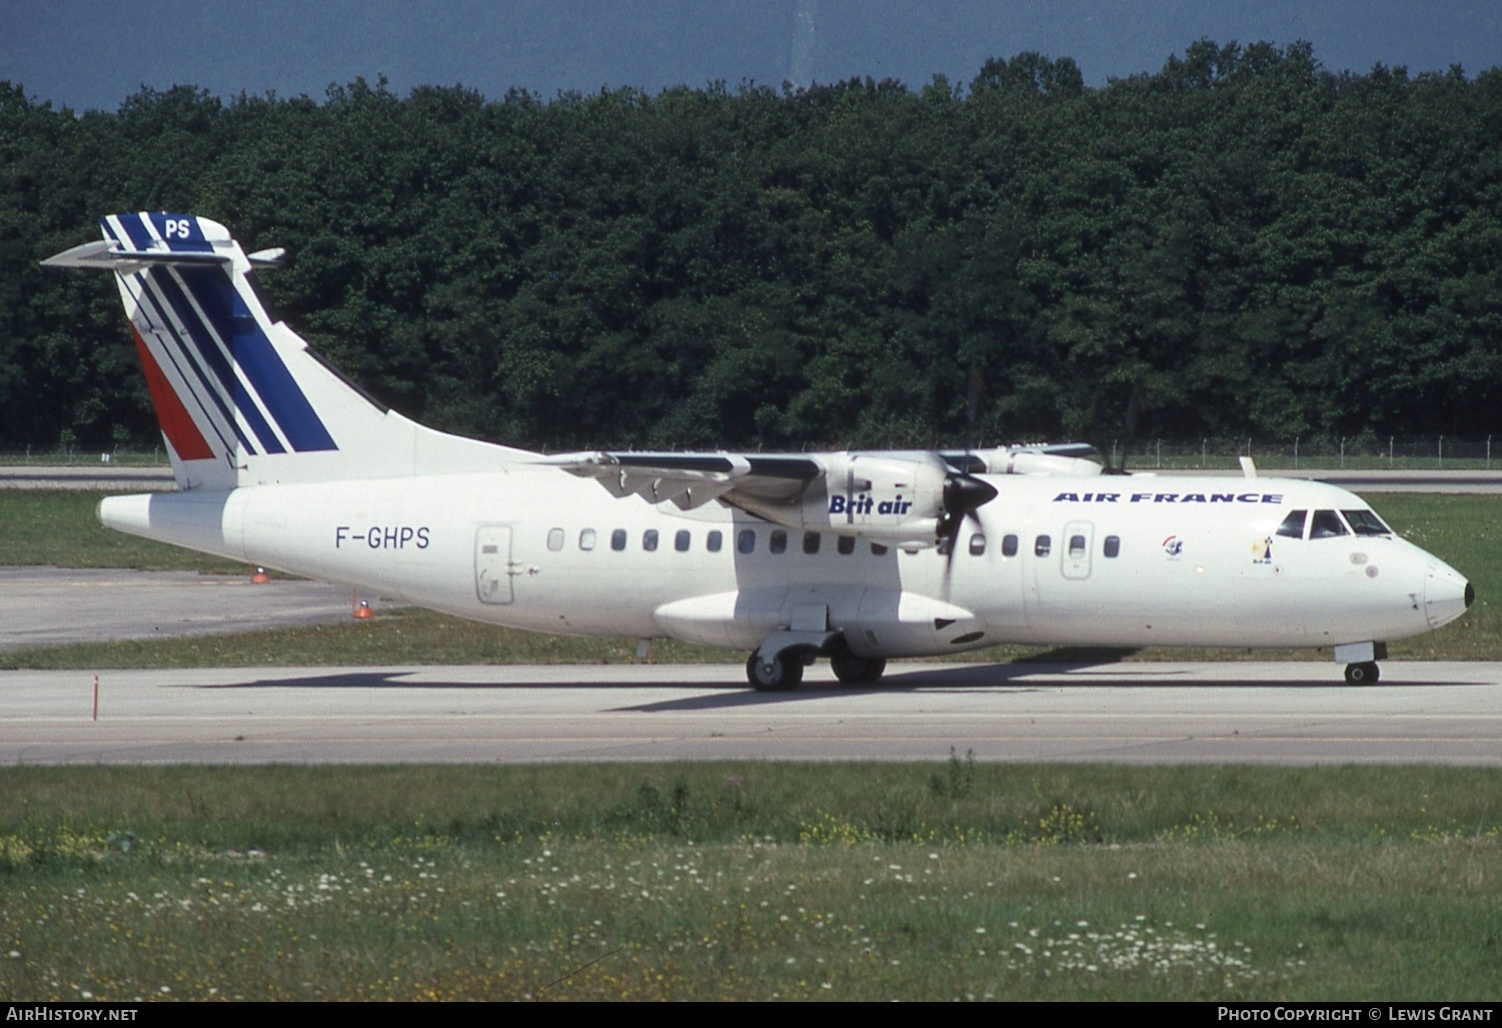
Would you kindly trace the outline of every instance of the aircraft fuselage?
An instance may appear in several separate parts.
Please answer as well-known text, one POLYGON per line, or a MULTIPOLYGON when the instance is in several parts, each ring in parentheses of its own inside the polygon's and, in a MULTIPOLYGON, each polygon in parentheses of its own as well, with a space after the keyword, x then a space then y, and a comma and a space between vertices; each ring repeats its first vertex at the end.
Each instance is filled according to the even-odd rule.
POLYGON ((1368 510, 1366 502, 1332 485, 1270 478, 1086 478, 985 476, 999 493, 958 534, 952 555, 932 546, 907 550, 862 539, 789 530, 717 503, 686 512, 666 503, 623 502, 555 468, 521 465, 505 472, 289 485, 113 498, 101 503, 100 518, 112 528, 352 587, 484 622, 559 633, 675 638, 745 649, 803 617, 826 618, 858 655, 940 654, 1000 643, 1125 646, 1322 647, 1426 633, 1464 612, 1466 582, 1443 562, 1393 534, 1315 536, 1315 512, 1368 510), (1278 534, 1293 511, 1307 512, 1298 535, 1278 534))

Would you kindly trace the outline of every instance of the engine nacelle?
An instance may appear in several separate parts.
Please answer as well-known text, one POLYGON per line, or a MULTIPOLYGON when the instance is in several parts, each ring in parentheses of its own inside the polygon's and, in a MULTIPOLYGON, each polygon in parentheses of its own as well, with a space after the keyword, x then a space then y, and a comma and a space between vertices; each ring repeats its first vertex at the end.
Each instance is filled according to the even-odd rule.
POLYGON ((1003 447, 992 450, 979 452, 975 455, 983 460, 989 473, 1002 474, 1079 477, 1100 475, 1103 470, 1101 465, 1085 458, 1032 449, 1003 447))
POLYGON ((945 511, 944 490, 951 471, 937 456, 919 453, 898 455, 854 453, 821 454, 818 459, 825 469, 821 482, 813 483, 798 502, 784 506, 741 499, 737 505, 786 527, 904 543, 935 544, 945 511))

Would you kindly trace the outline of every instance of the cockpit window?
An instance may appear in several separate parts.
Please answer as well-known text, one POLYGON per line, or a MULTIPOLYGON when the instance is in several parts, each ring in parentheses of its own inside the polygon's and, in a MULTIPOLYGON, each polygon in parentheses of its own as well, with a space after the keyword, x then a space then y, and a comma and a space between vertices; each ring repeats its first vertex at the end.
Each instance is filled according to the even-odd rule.
POLYGON ((1315 539, 1345 536, 1349 533, 1336 511, 1330 510, 1316 510, 1311 523, 1309 539, 1315 539))
POLYGON ((1286 537, 1300 539, 1304 538, 1304 527, 1307 514, 1307 510, 1296 510, 1289 513, 1277 530, 1276 535, 1286 537))
POLYGON ((1371 510, 1346 510, 1342 512, 1354 533, 1359 536, 1389 535, 1393 533, 1371 510))

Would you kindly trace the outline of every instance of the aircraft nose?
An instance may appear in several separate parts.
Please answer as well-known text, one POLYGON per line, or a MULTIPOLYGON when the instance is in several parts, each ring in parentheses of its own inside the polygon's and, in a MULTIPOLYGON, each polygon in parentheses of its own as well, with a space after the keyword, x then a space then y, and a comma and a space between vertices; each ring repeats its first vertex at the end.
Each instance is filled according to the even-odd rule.
POLYGON ((1425 579, 1425 614, 1431 628, 1437 628, 1459 617, 1474 602, 1475 594, 1473 586, 1460 574, 1442 561, 1434 560, 1429 563, 1425 579))

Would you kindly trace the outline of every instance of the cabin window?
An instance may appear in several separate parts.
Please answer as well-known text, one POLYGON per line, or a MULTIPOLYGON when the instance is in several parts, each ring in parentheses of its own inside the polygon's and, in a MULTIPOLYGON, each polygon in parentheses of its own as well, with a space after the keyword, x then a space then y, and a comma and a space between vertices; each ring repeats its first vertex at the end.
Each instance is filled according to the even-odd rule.
POLYGON ((719 530, 711 530, 708 534, 706 543, 708 552, 720 552, 723 541, 723 533, 719 530))
POLYGON ((628 539, 628 532, 624 529, 617 529, 612 532, 611 539, 611 549, 618 552, 625 550, 628 539))
POLYGON ((563 548, 565 540, 565 533, 563 529, 554 527, 548 532, 547 539, 547 548, 551 551, 558 551, 563 548))
POLYGON ((1073 559, 1079 559, 1085 556, 1087 549, 1086 537, 1083 535, 1073 535, 1069 537, 1068 550, 1069 557, 1073 559))
POLYGON ((1307 510, 1295 510, 1288 514, 1275 532, 1278 536, 1298 539, 1304 538, 1304 527, 1307 514, 1307 510))
POLYGON ((819 553, 821 544, 821 534, 814 532, 806 532, 803 537, 802 546, 803 553, 809 555, 814 555, 819 553))
POLYGON ((986 539, 983 533, 977 532, 970 537, 969 544, 969 553, 973 556, 979 556, 984 554, 986 546, 986 539))
POLYGON ((1332 510, 1319 510, 1314 513, 1311 523, 1309 539, 1329 538, 1349 535, 1348 531, 1336 512, 1332 510))
POLYGON ((1047 557, 1051 550, 1051 537, 1048 535, 1038 535, 1035 540, 1035 555, 1039 557, 1047 557))
POLYGON ((1103 550, 1105 558, 1114 558, 1118 557, 1120 549, 1120 540, 1118 536, 1110 535, 1105 538, 1103 550))
POLYGON ((738 536, 737 545, 738 552, 742 554, 750 554, 754 552, 756 543, 756 536, 754 530, 750 529, 742 529, 738 536))
POLYGON ((1015 557, 1019 549, 1019 537, 1015 534, 1008 534, 1004 536, 1002 543, 1002 553, 1004 557, 1015 557))
POLYGON ((595 529, 591 528, 581 530, 579 538, 579 548, 584 551, 591 551, 595 547, 597 534, 595 529))
POLYGON ((837 540, 837 552, 842 555, 850 555, 854 552, 856 540, 851 536, 839 536, 837 540))
POLYGON ((1392 534, 1391 530, 1371 510, 1347 510, 1342 513, 1356 535, 1361 536, 1388 535, 1392 534))
POLYGON ((675 533, 674 547, 677 552, 686 552, 689 550, 691 541, 691 533, 687 530, 680 530, 675 533))
POLYGON ((657 530, 653 529, 649 529, 644 532, 643 537, 643 549, 648 552, 657 551, 659 540, 659 534, 657 530))
POLYGON ((889 548, 887 546, 873 542, 871 545, 871 553, 875 556, 881 556, 886 554, 889 548))
POLYGON ((770 552, 777 554, 785 553, 787 546, 787 531, 778 528, 771 533, 769 545, 770 552))

